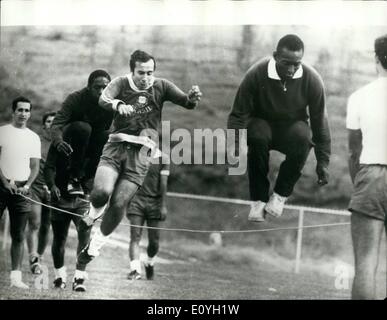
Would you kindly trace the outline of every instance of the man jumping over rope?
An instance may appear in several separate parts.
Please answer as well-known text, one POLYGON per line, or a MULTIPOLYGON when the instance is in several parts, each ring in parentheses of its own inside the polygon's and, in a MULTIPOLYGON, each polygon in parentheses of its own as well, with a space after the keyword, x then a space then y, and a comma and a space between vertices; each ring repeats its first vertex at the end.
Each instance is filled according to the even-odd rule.
POLYGON ((102 215, 106 207, 108 207, 101 224, 94 234, 90 242, 78 256, 78 263, 86 264, 99 255, 99 251, 106 242, 109 236, 119 224, 126 212, 127 205, 143 182, 150 164, 150 158, 143 157, 142 151, 151 149, 158 142, 157 130, 161 120, 162 107, 165 101, 170 101, 187 109, 192 109, 196 107, 202 95, 198 86, 192 86, 187 95, 170 81, 155 77, 156 63, 155 58, 143 51, 137 50, 130 57, 130 74, 116 78, 105 88, 99 100, 100 106, 108 110, 114 110, 113 130, 105 146, 98 166, 90 199, 91 203, 90 209, 86 223, 91 224, 96 219, 102 215))

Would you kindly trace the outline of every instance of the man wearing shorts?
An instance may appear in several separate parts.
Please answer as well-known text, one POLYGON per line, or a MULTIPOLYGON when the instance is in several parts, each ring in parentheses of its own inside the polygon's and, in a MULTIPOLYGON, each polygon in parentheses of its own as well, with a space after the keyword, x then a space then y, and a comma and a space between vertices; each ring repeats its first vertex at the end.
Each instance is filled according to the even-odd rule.
POLYGON ((55 112, 48 112, 43 115, 42 122, 42 131, 40 135, 41 143, 41 156, 40 167, 38 176, 32 185, 30 191, 31 198, 40 203, 32 203, 28 221, 27 242, 29 257, 30 269, 33 274, 38 274, 42 273, 41 264, 42 257, 48 242, 50 225, 50 209, 44 205, 49 204, 50 195, 49 190, 45 182, 43 174, 43 170, 48 151, 51 141, 51 137, 50 128, 55 116, 55 112))
POLYGON ((31 203, 22 195, 27 195, 32 184, 39 172, 39 163, 41 156, 41 143, 38 135, 26 127, 31 114, 31 110, 32 106, 30 100, 21 96, 13 100, 12 105, 12 123, 0 127, 0 213, 2 214, 5 208, 8 208, 10 220, 11 246, 11 258, 12 270, 10 275, 11 287, 15 287, 24 289, 28 289, 28 285, 22 282, 22 276, 21 269, 23 258, 25 231, 29 213, 31 210, 31 203))
MULTIPOLYGON (((55 276, 54 283, 54 288, 65 289, 67 282, 67 274, 64 261, 65 253, 65 248, 69 227, 72 220, 78 233, 78 239, 77 254, 86 246, 89 240, 91 228, 84 224, 80 224, 81 219, 87 212, 89 208, 89 202, 84 199, 80 195, 70 194, 67 189, 67 185, 70 178, 70 174, 69 165, 70 161, 69 156, 64 156, 51 144, 47 157, 46 163, 44 169, 44 177, 51 194, 51 205, 56 208, 74 213, 74 215, 53 209, 51 217, 51 222, 53 233, 52 252, 55 276)), ((85 269, 87 265, 77 264, 71 288, 75 291, 87 291, 84 283, 86 276, 85 269)))
POLYGON ((136 280, 141 278, 140 249, 139 245, 141 238, 143 228, 135 226, 143 226, 146 220, 148 228, 148 235, 147 258, 144 264, 145 272, 147 280, 153 280, 154 276, 154 265, 155 257, 159 250, 160 230, 151 228, 159 228, 160 222, 166 219, 167 210, 166 201, 167 185, 169 173, 169 160, 165 154, 162 154, 163 160, 159 158, 159 163, 152 163, 143 184, 130 203, 127 212, 127 216, 131 224, 129 252, 130 262, 130 271, 127 278, 131 280, 136 280))
POLYGON ((103 92, 100 99, 100 105, 109 110, 114 110, 113 130, 105 146, 98 166, 90 199, 91 203, 89 214, 89 224, 102 215, 109 201, 109 206, 103 218, 101 225, 94 234, 89 244, 78 257, 78 261, 86 263, 98 255, 101 248, 106 242, 109 236, 119 224, 125 214, 129 202, 143 182, 149 168, 150 160, 145 154, 156 145, 155 141, 158 141, 157 132, 161 119, 162 106, 165 101, 170 101, 187 109, 192 109, 196 107, 201 97, 201 93, 198 86, 192 86, 187 95, 170 81, 154 77, 156 63, 155 58, 143 51, 137 50, 130 57, 130 74, 113 79, 103 92))
POLYGON ((374 44, 375 50, 375 61, 378 78, 372 82, 353 93, 348 100, 346 121, 349 134, 349 167, 352 180, 354 184, 354 191, 348 208, 352 212, 351 219, 351 231, 354 250, 355 264, 355 275, 352 288, 352 299, 376 299, 376 272, 379 259, 382 235, 386 233, 387 225, 386 219, 387 209, 387 34, 376 39, 374 44))

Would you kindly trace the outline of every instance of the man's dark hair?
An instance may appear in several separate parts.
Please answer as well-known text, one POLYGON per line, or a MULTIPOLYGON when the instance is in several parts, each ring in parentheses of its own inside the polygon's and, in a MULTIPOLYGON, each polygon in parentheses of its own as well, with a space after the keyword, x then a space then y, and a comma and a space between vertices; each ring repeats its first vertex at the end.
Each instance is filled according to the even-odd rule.
POLYGON ((383 36, 377 38, 374 43, 375 53, 381 63, 382 67, 385 69, 387 69, 387 35, 383 35, 383 36))
POLYGON ((300 50, 304 51, 304 44, 303 42, 297 35, 293 34, 288 34, 281 38, 278 43, 277 46, 276 50, 278 53, 282 51, 281 50, 285 48, 291 51, 300 51, 300 50))
POLYGON ((42 124, 44 125, 48 117, 55 116, 56 114, 56 112, 52 111, 51 112, 47 112, 43 115, 42 120, 42 124))
POLYGON ((154 70, 156 70, 156 63, 155 58, 151 55, 145 52, 140 50, 136 50, 131 55, 129 64, 131 72, 134 72, 135 64, 137 62, 146 62, 150 60, 153 60, 154 64, 154 70))
POLYGON ((14 113, 17 107, 17 104, 20 102, 25 102, 30 104, 30 110, 32 110, 32 104, 30 100, 23 96, 19 96, 13 100, 12 103, 12 109, 14 113))
POLYGON ((111 81, 111 77, 110 76, 105 70, 99 70, 101 69, 93 71, 89 76, 88 81, 88 87, 90 87, 95 79, 99 77, 105 77, 110 81, 111 81))

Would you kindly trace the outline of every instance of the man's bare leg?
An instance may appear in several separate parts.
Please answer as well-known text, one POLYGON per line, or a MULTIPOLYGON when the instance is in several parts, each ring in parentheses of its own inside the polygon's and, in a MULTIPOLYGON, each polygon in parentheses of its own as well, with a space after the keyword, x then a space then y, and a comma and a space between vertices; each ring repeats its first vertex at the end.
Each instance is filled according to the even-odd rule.
POLYGON ((351 218, 351 231, 355 257, 355 275, 352 290, 352 299, 375 299, 376 289, 376 272, 382 236, 382 232, 384 229, 384 222, 380 220, 374 219, 361 213, 353 212, 351 218))

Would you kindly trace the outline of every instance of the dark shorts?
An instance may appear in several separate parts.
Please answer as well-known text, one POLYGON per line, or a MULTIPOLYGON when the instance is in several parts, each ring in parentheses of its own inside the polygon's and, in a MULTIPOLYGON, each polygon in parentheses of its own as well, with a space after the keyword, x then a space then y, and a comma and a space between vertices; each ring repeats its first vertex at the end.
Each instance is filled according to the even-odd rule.
POLYGON ((136 216, 140 216, 144 218, 144 220, 160 220, 161 214, 160 210, 161 206, 161 198, 146 197, 138 196, 136 195, 133 199, 128 205, 127 216, 129 220, 132 215, 136 216))
POLYGON ((361 167, 355 178, 354 185, 354 191, 349 205, 348 210, 363 214, 379 220, 386 221, 387 207, 387 165, 361 165, 361 167))
MULTIPOLYGON (((7 190, 4 188, 2 183, 0 183, 0 217, 5 209, 6 208, 8 208, 9 213, 12 214, 26 214, 30 212, 31 210, 31 202, 25 198, 20 195, 12 194, 7 190)), ((16 182, 17 187, 23 186, 26 182, 27 181, 23 182, 16 182)))
POLYGON ((83 217, 75 216, 78 215, 84 216, 88 211, 91 203, 79 197, 64 198, 62 196, 58 201, 54 201, 50 204, 54 207, 76 214, 74 215, 53 209, 52 210, 51 221, 59 221, 68 220, 70 217, 75 223, 83 217))
POLYGON ((125 142, 107 142, 105 145, 100 159, 99 166, 107 166, 112 168, 119 173, 119 178, 127 180, 141 186, 144 180, 150 165, 150 158, 141 156, 140 153, 141 146, 139 146, 125 142))
POLYGON ((50 199, 50 195, 48 191, 44 185, 33 183, 29 191, 31 198, 36 201, 46 204, 47 203, 49 203, 50 199))

